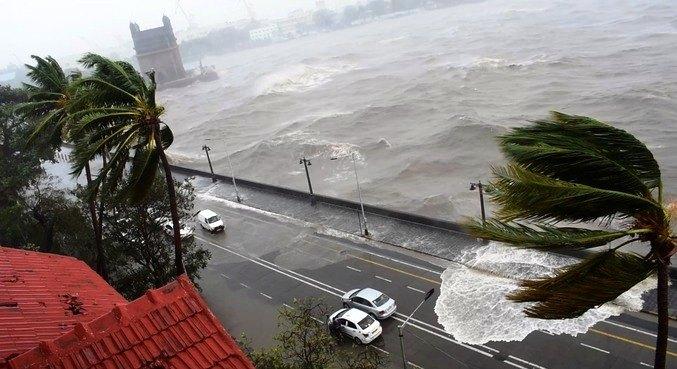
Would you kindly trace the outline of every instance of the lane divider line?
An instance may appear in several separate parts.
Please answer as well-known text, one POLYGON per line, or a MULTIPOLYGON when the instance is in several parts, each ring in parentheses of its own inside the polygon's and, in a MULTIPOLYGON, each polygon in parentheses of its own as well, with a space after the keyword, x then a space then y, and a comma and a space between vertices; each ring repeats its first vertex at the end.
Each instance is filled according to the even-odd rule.
POLYGON ((378 276, 380 275, 375 275, 374 277, 376 278, 384 281, 390 283, 393 281, 384 277, 378 276))
POLYGON ((246 284, 240 282, 239 284, 245 288, 249 289, 250 287, 246 284))
MULTIPOLYGON (((340 298, 344 292, 336 288, 321 282, 317 281, 322 285, 342 292, 340 293, 334 292, 326 288, 308 281, 308 280, 315 281, 307 276, 307 280, 295 276, 289 273, 299 274, 271 263, 275 267, 265 264, 269 262, 259 258, 253 258, 240 253, 195 235, 195 238, 222 250, 228 252, 253 263, 261 266, 315 288, 340 298)), ((411 317, 409 324, 413 327, 447 341, 487 357, 493 358, 493 354, 488 353, 473 346, 463 343, 452 338, 445 332, 439 328, 411 317), (425 328, 424 325, 445 333, 441 334, 429 329, 425 328)), ((522 369, 527 369, 517 364, 507 360, 503 362, 514 367, 522 369)), ((401 314, 395 313, 392 317, 399 322, 404 322, 401 314)))
POLYGON ((220 276, 227 279, 231 279, 232 278, 224 274, 220 274, 220 276))
POLYGON ((424 294, 426 293, 425 291, 412 287, 408 285, 405 287, 407 288, 414 291, 424 294))
POLYGON ((642 362, 639 363, 642 365, 648 367, 652 368, 655 366, 642 362))
POLYGON ((347 268, 354 271, 358 272, 362 272, 361 270, 350 266, 346 266, 346 268, 347 268))
MULTIPOLYGON (((650 345, 639 342, 623 337, 612 334, 592 328, 588 330, 596 333, 602 335, 619 340, 636 345, 641 347, 646 348, 652 351, 655 351, 655 347, 650 345)), ((667 351, 667 354, 674 357, 677 357, 677 353, 671 351, 667 351)))
POLYGON ((270 300, 274 299, 270 296, 264 293, 260 292, 258 293, 265 297, 269 299, 270 300))
POLYGON ((292 310, 296 309, 295 308, 285 303, 283 303, 283 307, 284 306, 292 310))
MULTIPOLYGON (((608 320, 605 320, 601 322, 604 323, 615 326, 633 331, 642 334, 650 336, 654 338, 656 338, 656 334, 640 329, 629 326, 612 321, 608 320)), ((677 339, 675 339, 668 337, 668 341, 675 343, 677 343, 677 339)))
POLYGON ((602 352, 606 354, 609 354, 610 352, 594 346, 586 344, 581 342, 580 345, 584 346, 597 351, 602 352))
POLYGON ((393 270, 412 277, 432 283, 439 285, 441 285, 441 281, 435 281, 435 280, 420 276, 416 274, 412 273, 393 267, 380 263, 364 258, 357 256, 351 254, 352 257, 359 260, 375 265, 388 269, 393 270))

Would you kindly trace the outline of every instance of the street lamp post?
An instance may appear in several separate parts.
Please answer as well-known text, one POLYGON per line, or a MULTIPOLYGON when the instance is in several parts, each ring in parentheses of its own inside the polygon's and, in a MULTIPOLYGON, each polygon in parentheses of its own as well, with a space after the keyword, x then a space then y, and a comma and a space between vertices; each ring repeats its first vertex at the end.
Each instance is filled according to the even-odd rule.
POLYGON ((210 159, 209 152, 211 149, 209 146, 205 145, 204 144, 202 148, 206 153, 207 159, 208 161, 211 174, 213 183, 214 182, 218 181, 217 180, 214 173, 212 164, 210 159))
POLYGON ((232 181, 236 195, 236 199, 238 203, 242 203, 239 193, 236 182, 235 175, 231 160, 228 149, 226 147, 226 154, 231 174, 232 181))
POLYGON ((435 289, 433 288, 428 291, 424 297, 424 298, 412 312, 405 320, 401 325, 398 325, 398 332, 400 343, 402 360, 403 364, 403 369, 407 369, 407 363, 405 355, 405 351, 403 335, 403 329, 410 319, 416 312, 434 293, 435 289))
POLYGON ((471 182, 470 185, 470 191, 478 189, 481 208, 481 214, 483 223, 485 223, 486 218, 485 213, 485 208, 483 194, 483 185, 480 180, 477 182, 471 182))
POLYGON ((358 194, 361 210, 364 229, 364 236, 367 237, 370 235, 368 229, 366 216, 364 208, 364 204, 362 196, 360 184, 357 169, 355 152, 351 153, 351 157, 353 164, 356 183, 358 194))
POLYGON ((311 205, 315 205, 317 203, 316 202, 313 191, 312 186, 311 180, 309 174, 308 166, 312 165, 309 159, 303 157, 299 160, 299 164, 303 164, 304 166, 305 172, 307 179, 309 190, 310 197, 311 201, 311 205))
MULTIPOLYGON (((361 212, 361 218, 358 214, 358 219, 360 222, 360 229, 364 236, 367 237, 371 234, 368 231, 366 215, 364 208, 364 204, 362 196, 360 184, 357 169, 355 152, 351 153, 351 157, 353 165, 357 189, 361 212)), ((333 157, 329 160, 337 160, 339 157, 333 157)))

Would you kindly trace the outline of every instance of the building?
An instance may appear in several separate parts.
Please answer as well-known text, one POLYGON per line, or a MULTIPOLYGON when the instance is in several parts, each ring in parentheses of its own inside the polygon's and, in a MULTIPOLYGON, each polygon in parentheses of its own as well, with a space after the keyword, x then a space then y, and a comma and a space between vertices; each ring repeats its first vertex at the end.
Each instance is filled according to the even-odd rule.
POLYGON ((271 41, 276 40, 280 38, 280 32, 278 26, 275 24, 266 26, 250 30, 249 35, 251 41, 271 41))
POLYGON ((292 12, 285 18, 280 19, 276 21, 281 37, 288 39, 296 38, 308 32, 314 24, 313 17, 313 13, 309 11, 300 9, 292 12))
POLYGON ((163 26, 140 31, 138 24, 134 23, 130 23, 130 29, 137 60, 141 71, 144 73, 151 70, 155 70, 156 74, 156 81, 160 84, 166 83, 182 79, 187 77, 177 43, 170 20, 167 16, 163 16, 162 20, 163 26))
POLYGON ((48 254, 0 247, 0 286, 3 294, 0 298, 0 368, 19 369, 155 369, 166 368, 185 369, 197 368, 256 369, 210 310, 205 302, 185 275, 163 287, 151 290, 136 300, 128 302, 85 264, 73 258, 48 254))

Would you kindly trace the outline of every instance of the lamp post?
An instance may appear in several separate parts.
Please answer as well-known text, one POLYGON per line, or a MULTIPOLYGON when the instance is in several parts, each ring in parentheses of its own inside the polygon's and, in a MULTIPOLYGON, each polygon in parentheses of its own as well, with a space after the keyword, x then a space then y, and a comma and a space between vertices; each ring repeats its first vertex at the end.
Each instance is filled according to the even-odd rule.
POLYGON ((470 185, 470 190, 472 191, 477 189, 479 193, 479 196, 481 208, 481 214, 483 223, 484 223, 486 218, 485 215, 485 208, 483 194, 483 185, 480 180, 479 182, 471 182, 470 185))
MULTIPOLYGON (((367 225, 366 212, 365 214, 364 206, 358 174, 357 170, 356 161, 356 157, 354 152, 352 152, 351 155, 356 183, 361 212, 361 219, 358 215, 358 219, 360 220, 360 229, 364 236, 366 237, 370 236, 367 225)), ((337 157, 333 157, 329 160, 337 160, 337 157)))
POLYGON ((307 179, 309 190, 310 197, 311 201, 311 205, 315 205, 317 203, 316 202, 313 191, 312 186, 311 180, 309 174, 308 166, 312 165, 309 159, 302 157, 303 158, 299 159, 299 164, 303 164, 304 166, 305 172, 307 179))
POLYGON ((238 203, 242 203, 239 193, 236 182, 235 175, 231 160, 228 149, 226 147, 226 154, 231 174, 231 177, 234 188, 236 195, 236 199, 238 203))
POLYGON ((405 320, 401 325, 398 325, 398 332, 400 343, 402 360, 403 364, 403 369, 407 369, 407 361, 406 361, 404 344, 403 335, 403 329, 410 319, 423 304, 434 294, 435 290, 436 289, 432 288, 426 294, 423 299, 407 318, 405 320))
POLYGON ((214 182, 218 181, 217 180, 214 173, 212 164, 210 159, 209 152, 211 149, 209 146, 205 145, 204 144, 202 148, 206 153, 207 159, 208 161, 211 174, 213 183, 214 182))

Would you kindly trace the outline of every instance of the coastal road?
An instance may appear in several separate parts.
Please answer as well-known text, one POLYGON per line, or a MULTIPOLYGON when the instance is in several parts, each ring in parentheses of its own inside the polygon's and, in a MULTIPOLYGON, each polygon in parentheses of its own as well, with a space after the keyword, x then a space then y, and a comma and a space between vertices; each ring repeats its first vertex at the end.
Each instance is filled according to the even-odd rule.
MULTIPOLYGON (((396 326, 402 321, 403 314, 412 311, 429 288, 439 289, 442 269, 411 252, 384 245, 369 244, 331 234, 326 229, 291 219, 244 208, 226 201, 206 200, 197 196, 196 209, 209 208, 222 215, 228 228, 225 233, 213 235, 196 228, 196 239, 212 252, 213 257, 200 282, 204 295, 215 313, 234 336, 245 331, 257 347, 271 345, 276 328, 277 310, 295 298, 321 297, 333 308, 340 309, 340 294, 353 288, 370 286, 387 293, 397 301, 399 314, 383 322, 383 338, 372 344, 387 354, 394 368, 402 367, 396 326)), ((442 329, 433 310, 437 294, 420 310, 405 331, 407 358, 413 368, 527 368, 539 369, 580 368, 648 368, 653 361, 655 318, 646 314, 627 314, 599 323, 586 334, 574 337, 535 331, 522 342, 492 343, 484 345, 467 345, 455 340, 442 329)), ((677 330, 673 325, 669 345, 668 367, 677 367, 677 330)))

